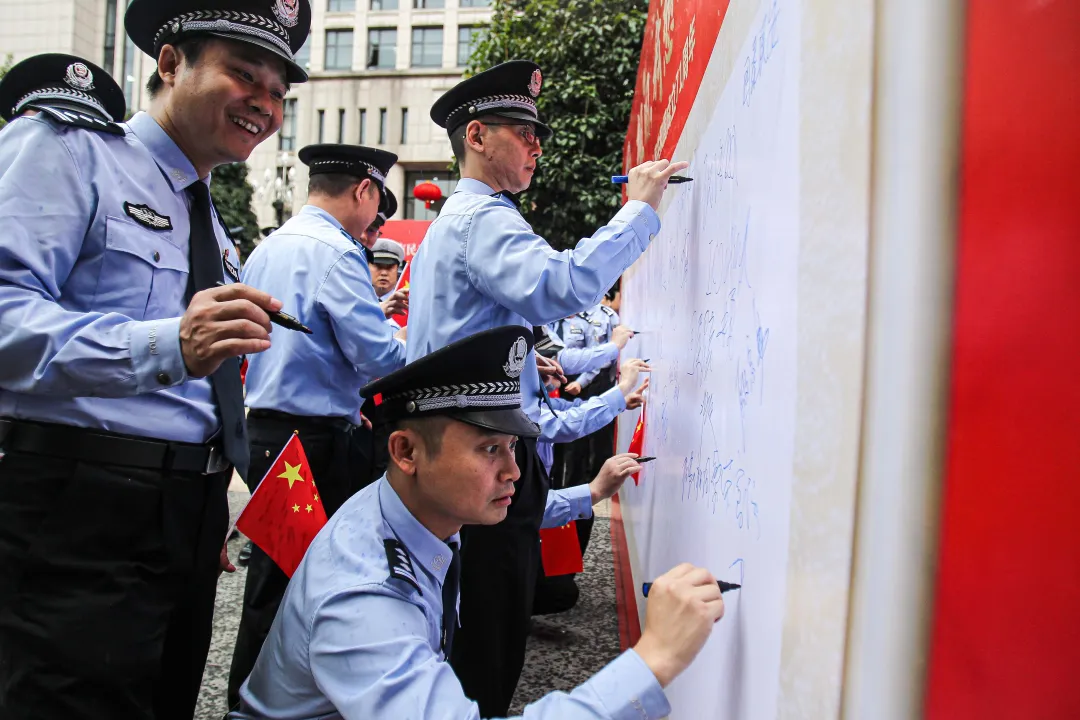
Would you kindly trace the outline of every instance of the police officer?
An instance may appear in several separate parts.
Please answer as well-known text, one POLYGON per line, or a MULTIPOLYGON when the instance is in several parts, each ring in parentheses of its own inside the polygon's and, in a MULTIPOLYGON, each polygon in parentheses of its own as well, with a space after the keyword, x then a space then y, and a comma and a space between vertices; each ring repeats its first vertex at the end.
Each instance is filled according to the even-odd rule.
MULTIPOLYGON (((302 147, 297 157, 309 167, 308 203, 254 250, 243 270, 242 281, 288 299, 289 306, 312 333, 287 332, 269 351, 251 358, 247 379, 252 470, 248 482, 253 491, 295 429, 299 434, 327 512, 332 515, 349 496, 372 480, 372 432, 361 423, 359 388, 375 377, 386 375, 405 364, 405 347, 387 324, 370 280, 363 239, 380 206, 386 177, 397 158, 393 153, 360 146, 324 144, 302 147)), ((262 550, 254 546, 248 570, 242 614, 230 672, 229 705, 235 704, 240 686, 252 668, 272 622, 289 579, 262 550)))
MULTIPOLYGON (((292 58, 307 37, 310 15, 307 5, 228 0, 195 3, 178 0, 135 0, 127 9, 126 28, 135 45, 158 60, 148 86, 152 107, 122 125, 84 121, 81 112, 46 112, 13 120, 0 134, 0 505, 0 707, 5 718, 192 718, 211 635, 213 604, 228 519, 226 491, 233 466, 243 474, 248 462, 238 357, 270 347, 269 317, 283 305, 267 293, 234 283, 238 259, 209 197, 209 172, 222 163, 241 161, 281 126, 283 97, 291 84, 307 78, 292 58)), ((77 94, 99 88, 106 79, 87 64, 72 63, 63 82, 77 94)))
POLYGON ((405 253, 404 247, 396 241, 386 238, 379 238, 372 247, 371 256, 369 263, 373 286, 380 302, 385 302, 393 296, 404 263, 405 253))
POLYGON ((9 122, 17 117, 35 115, 42 112, 63 116, 69 124, 82 125, 101 130, 112 127, 110 123, 123 121, 126 105, 124 94, 118 84, 102 68, 77 56, 51 53, 33 56, 13 66, 0 81, 0 117, 9 122))
MULTIPOLYGON (((446 661, 471 621, 457 616, 460 561, 470 551, 469 540, 459 534, 463 524, 494 524, 505 518, 518 475, 514 443, 537 434, 537 427, 522 410, 521 382, 531 344, 527 328, 512 326, 484 331, 439 350, 363 389, 364 395, 383 397, 376 420, 391 424, 389 474, 351 498, 313 541, 288 588, 276 622, 253 672, 241 690, 242 704, 229 717, 291 720, 324 717, 364 720, 372 718, 448 718, 475 720, 484 715, 458 682, 446 661)), ((528 708, 528 717, 560 719, 661 718, 671 711, 662 689, 692 661, 723 612, 723 602, 714 579, 707 571, 682 565, 658 579, 651 590, 642 640, 572 693, 552 693, 528 708)), ((592 484, 587 502, 610 496, 638 465, 628 453, 592 484)), ((540 507, 544 526, 564 523, 578 502, 553 492, 540 507)), ((489 625, 482 617, 474 633, 489 625)))
MULTIPOLYGON (((572 251, 555 252, 544 239, 534 234, 509 195, 527 189, 542 153, 541 141, 552 133, 539 119, 535 105, 543 84, 540 67, 528 61, 510 61, 465 80, 440 97, 432 107, 431 118, 447 131, 460 167, 461 180, 428 231, 412 263, 408 358, 411 362, 469 334, 498 325, 517 324, 530 329, 591 307, 648 245, 661 224, 655 211, 670 175, 685 167, 687 163, 648 162, 631 170, 627 205, 606 225, 572 251)), ((530 437, 516 446, 521 476, 506 522, 491 527, 466 527, 462 571, 462 629, 451 660, 468 696, 478 700, 483 714, 499 716, 507 711, 522 666, 539 554, 538 532, 549 482, 530 437)), ((522 379, 526 413, 535 420, 540 419, 541 383, 531 352, 522 379)))

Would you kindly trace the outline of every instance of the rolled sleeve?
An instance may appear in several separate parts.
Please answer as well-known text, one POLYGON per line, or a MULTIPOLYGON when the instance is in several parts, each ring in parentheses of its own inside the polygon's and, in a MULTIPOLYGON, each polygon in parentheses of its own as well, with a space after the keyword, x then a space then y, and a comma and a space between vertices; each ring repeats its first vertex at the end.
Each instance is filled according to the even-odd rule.
POLYGON ((661 686, 642 658, 633 650, 627 650, 593 677, 586 684, 590 690, 596 694, 613 720, 651 720, 666 717, 671 713, 671 707, 661 686))
POLYGON ((180 317, 131 323, 131 351, 138 393, 152 392, 167 387, 179 385, 187 381, 188 375, 183 359, 179 336, 180 317))

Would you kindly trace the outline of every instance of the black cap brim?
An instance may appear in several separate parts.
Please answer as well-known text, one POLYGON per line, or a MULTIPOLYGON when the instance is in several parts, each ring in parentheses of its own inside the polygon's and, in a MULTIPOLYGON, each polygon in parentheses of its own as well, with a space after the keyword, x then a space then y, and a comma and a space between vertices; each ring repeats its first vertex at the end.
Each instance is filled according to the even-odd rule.
POLYGON ((279 48, 272 44, 251 36, 212 31, 201 34, 250 44, 268 51, 283 60, 285 65, 286 81, 290 84, 300 84, 306 82, 309 78, 308 73, 290 57, 285 55, 279 48))
POLYGON ((531 421, 527 415, 520 409, 504 409, 502 410, 484 410, 472 412, 461 412, 447 415, 447 417, 488 430, 494 431, 502 434, 533 438, 540 437, 540 426, 531 421))
POLYGON ((501 111, 495 111, 489 114, 510 119, 520 120, 535 125, 535 135, 542 139, 548 139, 554 134, 550 127, 529 114, 524 112, 510 111, 501 111))

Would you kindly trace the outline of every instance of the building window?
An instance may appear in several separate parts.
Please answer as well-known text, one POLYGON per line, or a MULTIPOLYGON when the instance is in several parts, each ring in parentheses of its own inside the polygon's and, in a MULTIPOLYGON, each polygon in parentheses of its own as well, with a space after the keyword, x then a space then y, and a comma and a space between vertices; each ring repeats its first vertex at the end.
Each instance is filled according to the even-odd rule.
POLYGON ((378 144, 382 145, 386 144, 387 130, 387 108, 380 108, 379 113, 379 121, 378 144))
POLYGON ((458 42, 457 63, 459 67, 464 67, 468 66, 471 56, 476 47, 482 42, 486 34, 487 28, 480 26, 460 26, 458 30, 458 42))
POLYGON ((411 63, 412 67, 442 67, 443 28, 439 27, 417 27, 412 29, 412 48, 411 63))
POLYGON ((294 62, 302 68, 306 70, 310 69, 311 41, 310 34, 302 47, 297 52, 294 57, 294 62))
POLYGON ((104 58, 103 67, 110 76, 114 75, 114 64, 116 29, 116 15, 117 5, 116 0, 107 0, 105 14, 105 32, 103 48, 104 54, 104 58))
POLYGON ((283 116, 281 128, 279 134, 279 151, 296 151, 296 99, 285 99, 283 107, 283 116))
POLYGON ((345 130, 345 109, 339 109, 338 116, 339 120, 338 129, 338 134, 337 143, 341 144, 345 142, 344 138, 345 130))
POLYGON ((398 10, 398 0, 371 0, 371 4, 370 9, 374 11, 379 10, 398 10))
POLYGON ((123 62, 123 80, 122 85, 124 92, 126 104, 129 111, 136 106, 135 90, 136 90, 137 81, 134 75, 134 67, 135 57, 137 50, 132 40, 128 36, 125 42, 123 62))
POLYGON ((467 7, 489 7, 491 4, 491 0, 460 0, 460 7, 466 8, 467 7))
POLYGON ((317 143, 324 143, 325 117, 325 110, 321 109, 318 110, 317 131, 317 143))
POLYGON ((350 70, 352 65, 353 30, 327 30, 326 35, 326 44, 324 70, 350 70))
POLYGON ((413 194, 415 186, 421 182, 428 181, 433 182, 439 186, 445 199, 455 191, 457 180, 444 170, 406 170, 405 177, 405 199, 403 203, 404 219, 423 220, 434 220, 443 202, 435 203, 430 210, 426 208, 424 202, 414 199, 413 194))
POLYGON ((418 9, 440 9, 444 8, 445 4, 444 0, 413 0, 413 8, 418 9))
POLYGON ((355 0, 328 0, 328 6, 327 8, 328 12, 353 12, 355 9, 355 0))
POLYGON ((359 124, 359 137, 358 142, 362 145, 366 143, 366 129, 367 113, 366 109, 360 109, 358 122, 359 124))
POLYGON ((397 30, 393 28, 376 28, 368 30, 368 56, 367 67, 377 69, 394 69, 396 65, 396 54, 397 30))
POLYGON ((400 144, 407 144, 407 132, 409 112, 407 108, 402 108, 401 113, 401 123, 400 144))

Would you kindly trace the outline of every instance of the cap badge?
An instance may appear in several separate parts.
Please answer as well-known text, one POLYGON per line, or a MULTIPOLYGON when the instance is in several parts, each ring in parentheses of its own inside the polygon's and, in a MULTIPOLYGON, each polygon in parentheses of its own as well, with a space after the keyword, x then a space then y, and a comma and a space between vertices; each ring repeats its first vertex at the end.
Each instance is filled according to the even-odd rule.
POLYGON ((532 74, 528 89, 532 97, 537 98, 541 92, 542 82, 542 75, 540 69, 535 69, 532 74))
POLYGON ((290 28, 295 26, 298 21, 300 0, 275 0, 273 11, 275 15, 282 24, 290 28))
POLYGON ((93 75, 87 66, 80 62, 76 62, 69 65, 66 70, 65 79, 66 83, 72 87, 81 90, 89 90, 94 88, 93 75))
POLYGON ((524 367, 528 349, 528 345, 524 337, 519 337, 512 346, 509 352, 508 361, 503 368, 508 377, 513 378, 519 377, 524 367))

